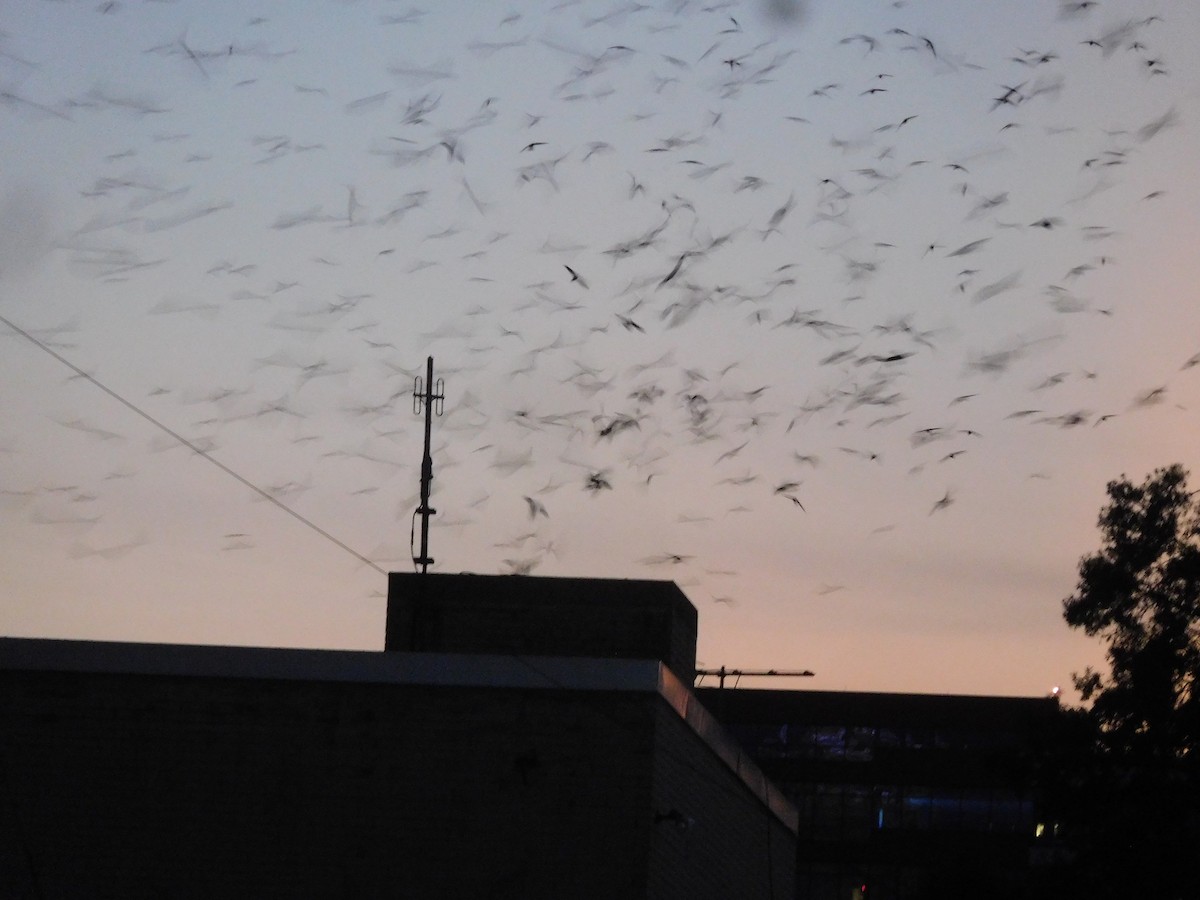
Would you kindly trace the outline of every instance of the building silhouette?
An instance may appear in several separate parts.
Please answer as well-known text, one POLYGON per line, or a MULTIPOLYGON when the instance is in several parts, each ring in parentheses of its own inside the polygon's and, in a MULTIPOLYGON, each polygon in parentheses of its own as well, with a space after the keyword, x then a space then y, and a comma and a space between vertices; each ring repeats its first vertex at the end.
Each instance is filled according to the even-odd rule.
POLYGON ((1007 898, 1026 896, 1041 865, 1054 859, 1056 825, 1043 810, 1041 765, 1054 740, 1059 709, 1056 698, 985 697, 701 688, 696 693, 798 809, 797 897, 806 900, 899 900, 948 897, 1007 898))
POLYGON ((1041 815, 1037 762, 1059 710, 1054 699, 912 695, 690 687, 696 675, 697 610, 671 582, 392 573, 383 653, 0 638, 0 898, 276 896, 280 897, 745 898, 840 900, 1022 896, 1055 826, 1041 815))
POLYGON ((696 611, 673 583, 460 575, 391 575, 386 652, 266 649, 0 638, 0 895, 6 898, 153 897, 793 898, 797 811, 690 692, 696 633, 696 611))

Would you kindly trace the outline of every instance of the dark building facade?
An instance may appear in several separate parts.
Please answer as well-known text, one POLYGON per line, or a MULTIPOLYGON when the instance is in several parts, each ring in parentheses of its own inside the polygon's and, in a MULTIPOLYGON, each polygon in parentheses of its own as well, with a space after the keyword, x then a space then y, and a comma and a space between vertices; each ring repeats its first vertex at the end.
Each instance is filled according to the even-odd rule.
POLYGON ((1043 820, 1039 802, 1038 763, 1054 730, 1059 706, 1054 698, 1012 698, 703 688, 696 693, 798 808, 797 897, 809 900, 899 900, 948 897, 1020 897, 1034 882, 1041 849, 1053 839, 1054 823, 1043 820))
POLYGON ((696 614, 674 585, 640 582, 624 593, 619 583, 473 576, 419 576, 439 581, 393 580, 389 614, 389 645, 416 638, 427 650, 327 651, 0 639, 0 897, 206 897, 789 898, 795 896, 796 812, 662 659, 687 669, 686 633, 696 614), (580 635, 618 633, 627 630, 617 656, 580 635), (458 608, 466 604, 492 624, 481 632, 458 608), (412 587, 425 590, 413 632, 412 587), (533 597, 530 616, 519 614, 521 588, 533 597))
POLYGON ((415 897, 895 900, 1023 897, 1055 826, 1041 817, 1036 764, 1059 714, 1055 699, 688 688, 695 675, 697 611, 672 582, 466 575, 390 575, 385 653, 0 639, 0 897, 415 897))
POLYGON ((682 682, 690 684, 694 678, 698 623, 697 610, 674 583, 648 580, 606 580, 558 577, 515 577, 507 575, 457 575, 390 573, 385 649, 392 651, 576 656, 602 658, 653 659, 663 661, 682 682))

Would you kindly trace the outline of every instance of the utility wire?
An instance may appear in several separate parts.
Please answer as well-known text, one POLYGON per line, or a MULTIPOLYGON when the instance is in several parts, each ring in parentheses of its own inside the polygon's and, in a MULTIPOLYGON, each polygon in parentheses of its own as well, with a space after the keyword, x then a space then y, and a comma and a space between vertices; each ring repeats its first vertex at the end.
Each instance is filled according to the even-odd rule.
POLYGON ((20 328, 0 314, 0 321, 15 333, 25 338, 81 377, 153 425, 280 509, 340 548, 381 574, 388 574, 384 569, 291 508, 269 493, 233 470, 197 445, 153 417, 75 365, 31 334, 20 328))

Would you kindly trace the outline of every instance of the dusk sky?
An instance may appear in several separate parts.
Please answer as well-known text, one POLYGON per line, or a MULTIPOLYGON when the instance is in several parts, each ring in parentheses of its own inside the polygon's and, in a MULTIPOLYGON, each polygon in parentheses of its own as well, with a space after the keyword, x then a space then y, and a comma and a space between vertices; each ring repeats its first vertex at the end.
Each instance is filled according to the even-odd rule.
POLYGON ((411 571, 424 420, 413 409, 413 381, 433 355, 446 406, 433 425, 432 571, 675 580, 699 610, 702 665, 815 670, 802 688, 1040 696, 1102 658, 1102 646, 1064 625, 1060 603, 1075 587, 1078 558, 1097 549, 1106 482, 1178 462, 1195 472, 1200 396, 1200 5, 1192 0, 1005 0, 482 3, 478 2, 23 2, 0 9, 0 634, 13 636, 382 649, 387 571, 411 571))

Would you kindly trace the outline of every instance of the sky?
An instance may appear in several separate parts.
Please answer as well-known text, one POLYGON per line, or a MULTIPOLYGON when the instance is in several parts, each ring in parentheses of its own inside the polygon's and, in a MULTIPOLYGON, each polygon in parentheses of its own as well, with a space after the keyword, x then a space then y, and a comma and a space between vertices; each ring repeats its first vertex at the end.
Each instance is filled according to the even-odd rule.
POLYGON ((0 8, 0 634, 15 636, 381 650, 388 571, 412 571, 424 425, 412 394, 430 356, 445 399, 433 421, 430 571, 675 580, 698 609, 702 667, 812 669, 816 677, 769 687, 1041 696, 1103 658, 1103 646, 1062 622, 1081 556, 1096 550, 1107 481, 1195 460, 1199 387, 1200 5, 1188 0, 958 2, 954 0, 475 3, 29 0, 0 8))

